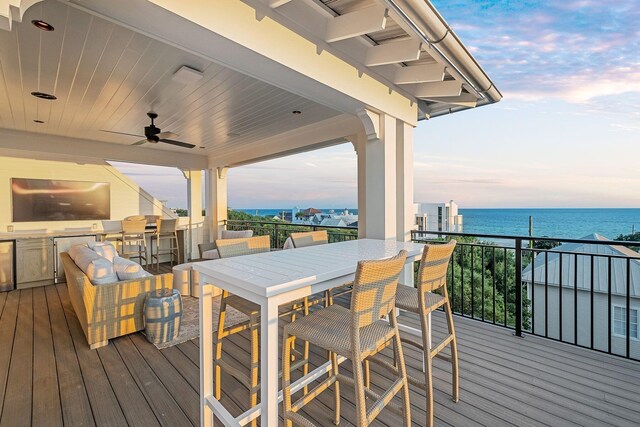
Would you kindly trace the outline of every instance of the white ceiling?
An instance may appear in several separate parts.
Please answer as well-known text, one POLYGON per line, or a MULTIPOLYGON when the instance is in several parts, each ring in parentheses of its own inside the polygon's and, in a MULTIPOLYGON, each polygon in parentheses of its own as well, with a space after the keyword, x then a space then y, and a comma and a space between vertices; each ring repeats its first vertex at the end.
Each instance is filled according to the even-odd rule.
POLYGON ((141 135, 149 121, 145 113, 153 109, 160 116, 155 124, 164 131, 172 131, 180 136, 175 139, 206 147, 190 150, 165 144, 146 144, 142 147, 167 150, 190 151, 196 154, 213 154, 217 148, 238 147, 306 125, 337 116, 339 112, 196 56, 56 1, 51 0, 33 6, 26 13, 21 23, 16 23, 11 32, 0 30, 0 127, 4 128, 125 144, 131 144, 141 138, 103 133, 101 129, 141 135), (204 76, 200 81, 187 85, 172 81, 171 77, 183 64, 201 71, 204 76), (43 32, 31 24, 32 19, 41 19, 56 27, 54 32, 43 32), (34 90, 53 94, 59 98, 55 101, 39 100, 30 95, 34 90), (293 115, 293 110, 299 110, 303 114, 293 115), (42 120, 44 124, 33 123, 35 119, 42 120))

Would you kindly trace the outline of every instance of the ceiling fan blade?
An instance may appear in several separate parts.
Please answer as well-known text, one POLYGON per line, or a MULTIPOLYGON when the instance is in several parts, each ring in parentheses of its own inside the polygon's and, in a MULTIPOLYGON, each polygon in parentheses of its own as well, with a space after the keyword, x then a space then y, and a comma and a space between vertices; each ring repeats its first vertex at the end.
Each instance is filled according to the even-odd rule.
POLYGON ((145 139, 140 140, 130 145, 135 146, 142 145, 148 142, 148 141, 145 137, 145 139))
POLYGON ((161 139, 158 141, 162 142, 177 146, 183 147, 186 148, 193 148, 196 146, 193 144, 187 143, 173 140, 169 139, 161 139))
POLYGON ((162 132, 156 135, 159 139, 170 139, 177 138, 179 135, 172 132, 162 132))
POLYGON ((106 130, 99 130, 103 132, 116 134, 130 136, 140 137, 144 137, 144 135, 137 134, 133 134, 121 132, 106 130))

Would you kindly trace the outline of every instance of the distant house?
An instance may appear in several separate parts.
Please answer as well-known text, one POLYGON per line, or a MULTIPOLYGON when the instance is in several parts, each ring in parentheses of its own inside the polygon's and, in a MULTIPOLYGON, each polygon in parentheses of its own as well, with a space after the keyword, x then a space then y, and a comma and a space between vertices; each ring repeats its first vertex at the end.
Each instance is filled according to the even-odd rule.
POLYGON ((574 329, 575 297, 577 292, 577 315, 578 323, 577 344, 591 346, 591 291, 593 282, 593 332, 594 348, 607 351, 608 341, 608 307, 609 275, 611 279, 611 345, 613 353, 626 354, 626 318, 630 315, 630 355, 640 356, 640 336, 638 326, 638 317, 640 309, 640 254, 625 247, 614 244, 601 245, 589 243, 589 240, 610 241, 601 235, 595 233, 582 238, 585 243, 567 243, 552 249, 563 253, 548 253, 545 261, 545 253, 538 254, 530 264, 523 270, 522 277, 527 286, 527 295, 532 301, 533 326, 536 333, 544 333, 546 325, 549 337, 560 338, 560 319, 562 319, 562 339, 573 343, 575 336, 574 329), (630 294, 630 305, 628 314, 626 302, 627 286, 630 294), (560 283, 562 288, 562 317, 560 317, 560 283), (627 262, 629 266, 629 283, 627 283, 627 262), (590 271, 593 258, 593 277, 590 271), (562 257, 562 271, 559 270, 562 257), (609 273, 609 261, 612 265, 609 273), (545 293, 545 278, 547 284, 545 293))
POLYGON ((347 224, 343 219, 339 218, 324 218, 320 224, 321 226, 334 227, 345 227, 348 225, 347 224))
POLYGON ((452 200, 445 203, 425 203, 415 204, 415 214, 417 229, 423 231, 463 232, 463 216, 458 214, 458 205, 452 200))

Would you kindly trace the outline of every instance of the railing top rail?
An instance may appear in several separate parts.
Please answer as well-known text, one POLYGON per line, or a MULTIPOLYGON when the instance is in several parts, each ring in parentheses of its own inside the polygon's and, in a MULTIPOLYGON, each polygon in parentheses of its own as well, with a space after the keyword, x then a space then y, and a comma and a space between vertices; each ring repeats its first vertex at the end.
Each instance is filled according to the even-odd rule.
POLYGON ((611 245, 613 244, 623 246, 640 247, 640 242, 613 240, 589 240, 565 238, 527 236, 500 235, 453 232, 420 230, 412 230, 412 234, 416 235, 440 235, 449 236, 472 237, 495 239, 503 239, 527 241, 548 241, 552 242, 588 244, 603 245, 611 245))
POLYGON ((267 221, 245 220, 226 220, 225 223, 230 224, 249 224, 272 225, 277 225, 287 227, 311 227, 322 228, 337 229, 358 230, 358 227, 350 226, 331 226, 327 225, 303 224, 288 223, 284 222, 267 221))

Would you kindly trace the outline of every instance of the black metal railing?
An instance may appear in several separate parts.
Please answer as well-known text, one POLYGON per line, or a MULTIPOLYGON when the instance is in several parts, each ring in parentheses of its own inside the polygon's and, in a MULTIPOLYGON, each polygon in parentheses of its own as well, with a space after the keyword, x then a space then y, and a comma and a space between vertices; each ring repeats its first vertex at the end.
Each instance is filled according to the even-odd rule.
POLYGON ((329 243, 358 239, 358 227, 345 227, 297 224, 269 221, 237 220, 228 220, 225 222, 227 230, 253 230, 255 236, 264 235, 271 235, 271 248, 282 248, 290 234, 294 232, 299 232, 323 230, 327 230, 329 243))
POLYGON ((633 249, 640 250, 640 242, 567 239, 544 237, 486 235, 433 231, 412 231, 412 239, 417 242, 438 243, 454 238, 459 241, 448 270, 448 289, 454 313, 513 329, 517 336, 531 334, 623 357, 640 360, 640 255, 633 249))

